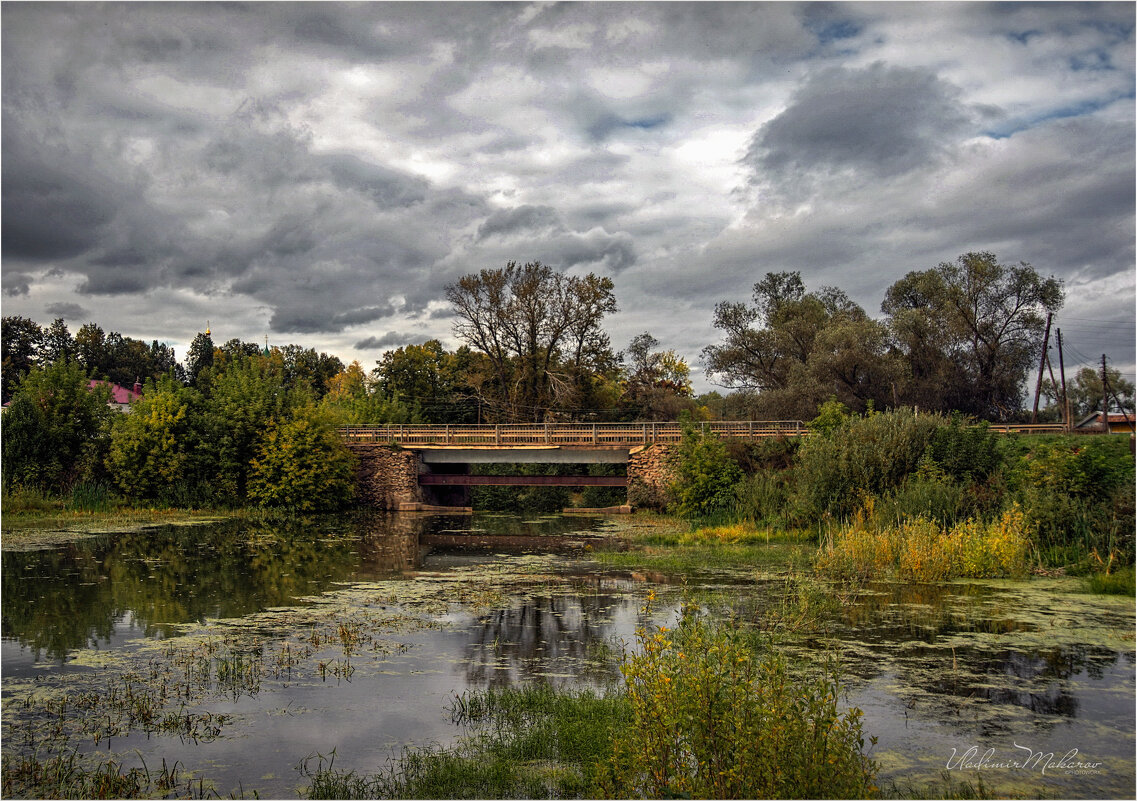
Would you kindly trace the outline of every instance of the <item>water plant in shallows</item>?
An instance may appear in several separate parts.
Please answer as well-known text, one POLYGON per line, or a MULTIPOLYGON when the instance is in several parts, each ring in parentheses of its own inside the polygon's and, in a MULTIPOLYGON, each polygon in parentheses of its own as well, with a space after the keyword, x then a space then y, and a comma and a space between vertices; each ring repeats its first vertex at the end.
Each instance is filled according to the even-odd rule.
POLYGON ((644 627, 637 631, 637 648, 624 656, 624 696, 632 711, 629 725, 615 732, 611 757, 600 766, 599 787, 607 797, 710 798, 873 797, 877 792, 874 761, 866 755, 860 709, 840 709, 838 684, 832 670, 811 681, 791 673, 784 658, 772 650, 755 650, 752 640, 740 626, 710 621, 691 605, 683 606, 677 627, 644 627))

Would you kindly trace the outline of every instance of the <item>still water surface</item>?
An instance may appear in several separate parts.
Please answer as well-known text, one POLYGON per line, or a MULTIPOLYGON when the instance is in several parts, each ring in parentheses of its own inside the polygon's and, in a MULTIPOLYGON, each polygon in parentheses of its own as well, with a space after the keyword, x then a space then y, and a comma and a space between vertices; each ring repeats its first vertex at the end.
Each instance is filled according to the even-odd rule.
MULTIPOLYGON (((2 641, 4 752, 18 753, 49 741, 77 744, 84 751, 109 750, 154 766, 164 760, 209 781, 220 794, 258 791, 262 797, 293 797, 304 781, 294 766, 310 754, 336 752, 336 767, 375 772, 407 745, 451 742, 459 733, 446 710, 461 691, 533 681, 601 688, 618 679, 619 649, 645 621, 640 608, 652 588, 665 600, 656 614, 668 616, 680 601, 684 577, 603 569, 587 557, 610 538, 601 519, 556 516, 534 520, 495 516, 370 515, 286 526, 240 522, 99 536, 63 546, 3 554, 2 641), (102 712, 97 703, 53 741, 44 707, 24 702, 62 695, 106 698, 125 682, 161 688, 166 699, 184 684, 179 709, 229 716, 214 732, 188 736, 160 728, 91 723, 102 712), (250 672, 222 675, 222 662, 236 655, 250 672)), ((848 703, 862 707, 884 781, 916 786, 948 774, 995 790, 1077 798, 1132 797, 1134 789, 1134 600, 1084 595, 1070 579, 1027 582, 963 582, 940 585, 878 585, 858 591, 832 586, 841 602, 816 631, 784 642, 785 650, 813 662, 830 655, 841 662, 848 703)), ((780 598, 782 575, 754 572, 687 577, 689 584, 716 585, 743 618, 780 598)))

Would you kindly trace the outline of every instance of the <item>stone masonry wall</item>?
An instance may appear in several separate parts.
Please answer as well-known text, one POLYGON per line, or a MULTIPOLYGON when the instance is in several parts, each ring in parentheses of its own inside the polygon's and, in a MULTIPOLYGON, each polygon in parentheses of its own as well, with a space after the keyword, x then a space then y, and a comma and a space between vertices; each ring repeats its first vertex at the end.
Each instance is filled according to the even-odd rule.
POLYGON ((363 506, 396 511, 401 503, 421 503, 423 499, 418 480, 420 459, 417 451, 394 448, 384 445, 350 445, 350 449, 358 459, 356 473, 358 502, 363 506))
POLYGON ((632 449, 627 467, 628 487, 628 502, 634 508, 662 509, 668 503, 669 487, 675 480, 674 461, 677 451, 673 445, 654 444, 632 449))

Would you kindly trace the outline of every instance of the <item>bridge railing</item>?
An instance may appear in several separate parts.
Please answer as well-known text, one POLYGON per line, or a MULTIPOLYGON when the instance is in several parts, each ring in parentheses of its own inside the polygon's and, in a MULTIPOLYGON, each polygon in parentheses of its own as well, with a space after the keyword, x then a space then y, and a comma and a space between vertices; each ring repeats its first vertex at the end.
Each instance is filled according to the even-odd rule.
MULTIPOLYGON (((406 445, 534 446, 539 445, 563 446, 568 445, 611 446, 679 442, 682 436, 682 424, 673 422, 638 422, 634 423, 572 423, 467 425, 449 424, 402 424, 342 427, 338 432, 348 444, 395 443, 406 445)), ((745 439, 779 436, 796 436, 807 432, 802 421, 713 421, 693 424, 698 430, 724 438, 745 439)))

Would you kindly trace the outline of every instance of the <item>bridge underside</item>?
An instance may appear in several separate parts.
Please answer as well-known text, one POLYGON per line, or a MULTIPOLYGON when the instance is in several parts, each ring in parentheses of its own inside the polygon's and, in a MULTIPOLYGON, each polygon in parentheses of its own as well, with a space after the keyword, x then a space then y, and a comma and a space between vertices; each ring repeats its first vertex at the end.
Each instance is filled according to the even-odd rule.
POLYGON ((592 448, 545 446, 485 447, 420 446, 414 449, 420 453, 422 461, 427 464, 483 464, 506 463, 549 464, 625 464, 629 461, 630 447, 602 447, 592 448))
POLYGON ((627 487, 627 479, 623 476, 562 476, 554 475, 532 476, 491 475, 446 474, 419 474, 419 485, 424 486, 558 486, 574 487, 599 486, 627 487))

